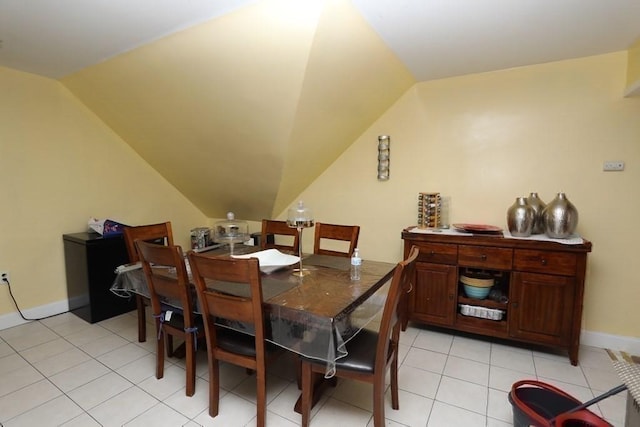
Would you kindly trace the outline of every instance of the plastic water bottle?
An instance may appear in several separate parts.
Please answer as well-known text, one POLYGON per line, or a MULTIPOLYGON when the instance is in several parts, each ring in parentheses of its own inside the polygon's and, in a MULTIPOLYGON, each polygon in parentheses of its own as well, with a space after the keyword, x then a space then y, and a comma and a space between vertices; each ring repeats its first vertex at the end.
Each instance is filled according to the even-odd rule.
POLYGON ((351 258, 350 277, 351 280, 360 280, 361 267, 362 261, 360 257, 359 250, 360 249, 356 248, 351 258))

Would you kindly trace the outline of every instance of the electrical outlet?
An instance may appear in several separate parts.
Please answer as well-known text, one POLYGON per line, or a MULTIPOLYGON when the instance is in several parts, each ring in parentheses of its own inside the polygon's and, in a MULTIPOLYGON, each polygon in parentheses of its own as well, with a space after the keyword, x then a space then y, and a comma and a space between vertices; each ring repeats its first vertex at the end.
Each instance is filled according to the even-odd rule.
POLYGON ((0 271, 0 284, 6 284, 10 283, 10 276, 8 271, 0 271))
POLYGON ((622 161, 605 161, 603 164, 603 171, 623 171, 624 169, 624 162, 622 161))

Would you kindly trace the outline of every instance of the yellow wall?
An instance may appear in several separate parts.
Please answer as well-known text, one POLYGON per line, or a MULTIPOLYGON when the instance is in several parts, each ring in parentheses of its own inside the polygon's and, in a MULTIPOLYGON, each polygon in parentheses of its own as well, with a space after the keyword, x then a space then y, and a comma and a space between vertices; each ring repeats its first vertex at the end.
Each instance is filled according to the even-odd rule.
MULTIPOLYGON (((564 191, 580 212, 579 233, 594 243, 589 259, 583 328, 590 331, 639 338, 640 310, 640 282, 635 266, 640 258, 640 229, 636 226, 640 203, 637 190, 640 177, 640 98, 622 98, 626 72, 626 52, 415 84, 300 196, 314 211, 317 221, 361 224, 360 246, 364 258, 395 261, 401 257, 401 229, 416 222, 417 192, 438 191, 451 198, 451 222, 480 222, 505 226, 506 211, 516 197, 536 190, 547 203, 560 191, 564 191), (376 180, 377 135, 391 134, 391 179, 385 183, 376 180), (625 172, 601 172, 604 160, 625 160, 625 172)), ((83 230, 89 216, 107 217, 131 224, 171 220, 180 244, 188 245, 188 229, 210 222, 141 159, 130 148, 55 81, 0 68, 0 136, 3 207, 0 211, 0 269, 11 271, 14 293, 24 308, 48 304, 66 298, 61 234, 83 230)), ((0 288, 0 314, 14 312, 5 289, 0 288)), ((303 237, 304 250, 311 250, 312 230, 303 237)), ((257 231, 260 225, 251 223, 251 231, 257 231)))
POLYGON ((66 76, 61 81, 72 93, 209 217, 224 216, 227 210, 234 210, 240 218, 259 220, 281 210, 339 156, 356 138, 415 82, 406 67, 390 50, 351 4, 345 0, 316 1, 280 0, 263 0, 204 23, 176 33, 66 76))
MULTIPOLYGON (((67 299, 62 234, 86 231, 88 217, 108 218, 132 225, 171 220, 176 242, 188 248, 190 228, 209 223, 207 218, 143 160, 125 143, 56 81, 0 67, 0 162, 2 205, 0 212, 0 269, 10 271, 13 294, 23 310, 58 302, 67 299)), ((0 315, 15 312, 6 287, 0 287, 0 315)))
MULTIPOLYGON (((506 227, 506 212, 517 196, 525 196, 534 191, 547 203, 560 191, 564 191, 579 211, 578 232, 594 243, 588 265, 583 328, 590 331, 629 337, 640 337, 640 280, 636 266, 640 259, 640 228, 636 226, 640 209, 640 99, 622 97, 625 84, 626 52, 420 83, 410 90, 378 120, 318 179, 299 196, 315 211, 315 219, 320 222, 356 223, 362 226, 359 245, 364 258, 397 262, 401 256, 401 229, 416 223, 417 192, 438 192, 451 197, 451 222, 487 223, 506 227), (389 182, 376 181, 377 135, 391 135, 391 172, 389 182), (604 160, 625 160, 625 172, 602 172, 604 160)), ((312 238, 303 238, 304 250, 311 250, 312 238)))

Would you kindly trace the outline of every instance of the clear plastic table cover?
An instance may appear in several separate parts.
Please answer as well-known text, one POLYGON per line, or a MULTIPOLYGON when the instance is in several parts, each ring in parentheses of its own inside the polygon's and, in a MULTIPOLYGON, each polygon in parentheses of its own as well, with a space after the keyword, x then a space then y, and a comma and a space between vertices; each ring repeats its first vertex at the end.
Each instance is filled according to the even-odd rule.
MULTIPOLYGON (((270 320, 267 324, 267 338, 270 342, 309 358, 325 361, 327 365, 326 378, 335 374, 335 361, 348 353, 348 341, 365 326, 377 330, 377 322, 372 322, 382 311, 395 264, 363 260, 361 280, 351 281, 349 275, 349 259, 322 255, 311 255, 305 258, 305 262, 311 273, 303 277, 292 275, 290 268, 262 276, 263 299, 265 303, 265 315, 270 320)), ((134 294, 150 296, 142 268, 132 268, 118 272, 110 291, 121 297, 130 297, 134 294)), ((248 292, 248 288, 224 282, 211 282, 207 285, 220 291, 241 295, 248 292)), ((254 332, 243 324, 225 322, 221 318, 216 323, 247 333, 254 332)), ((180 303, 176 301, 162 301, 180 310, 180 303)))

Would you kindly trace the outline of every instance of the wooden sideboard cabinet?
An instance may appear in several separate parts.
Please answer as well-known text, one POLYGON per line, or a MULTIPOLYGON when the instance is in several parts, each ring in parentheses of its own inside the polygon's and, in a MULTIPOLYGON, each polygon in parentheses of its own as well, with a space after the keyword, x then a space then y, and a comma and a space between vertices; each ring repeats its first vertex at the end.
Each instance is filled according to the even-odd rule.
POLYGON ((402 233, 405 259, 414 244, 420 251, 416 266, 414 285, 409 298, 405 322, 412 321, 462 331, 546 346, 567 349, 572 365, 577 365, 579 346, 587 254, 591 251, 592 243, 586 240, 581 244, 572 245, 540 240, 506 238, 500 235, 417 233, 405 229, 402 233), (467 298, 459 278, 462 273, 489 273, 495 281, 491 298, 481 299, 467 298), (479 311, 491 312, 496 320, 483 318, 479 311))

